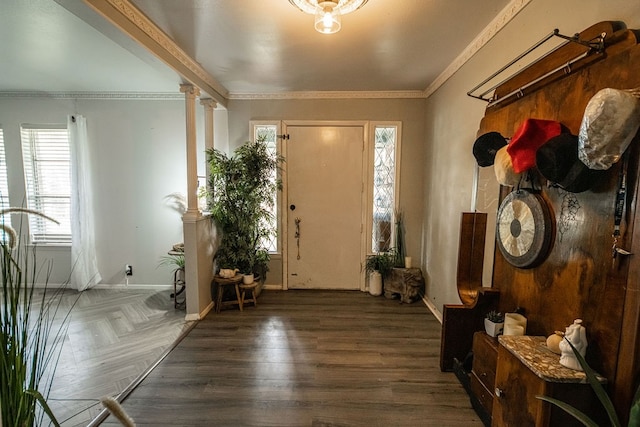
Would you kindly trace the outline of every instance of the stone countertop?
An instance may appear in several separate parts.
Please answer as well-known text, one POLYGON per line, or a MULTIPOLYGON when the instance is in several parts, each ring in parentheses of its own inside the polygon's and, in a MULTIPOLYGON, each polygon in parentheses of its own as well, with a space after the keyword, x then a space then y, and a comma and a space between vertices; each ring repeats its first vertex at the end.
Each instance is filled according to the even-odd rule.
MULTIPOLYGON (((549 382, 564 383, 586 383, 587 381, 585 373, 568 368, 559 363, 560 355, 554 353, 546 347, 546 338, 541 336, 508 336, 500 335, 497 340, 502 345, 535 374, 542 379, 549 382)), ((600 378, 601 382, 605 382, 605 378, 600 378)))

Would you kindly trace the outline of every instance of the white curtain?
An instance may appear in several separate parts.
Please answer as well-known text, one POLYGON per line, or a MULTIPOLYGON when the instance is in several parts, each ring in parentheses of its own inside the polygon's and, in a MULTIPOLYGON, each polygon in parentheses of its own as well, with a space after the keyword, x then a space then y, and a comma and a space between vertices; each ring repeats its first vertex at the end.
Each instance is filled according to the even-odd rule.
POLYGON ((71 150, 72 188, 71 197, 71 225, 72 241, 71 260, 72 264, 71 285, 80 291, 99 283, 102 279, 98 270, 95 245, 93 198, 92 176, 90 162, 86 120, 82 115, 68 116, 69 139, 71 150))

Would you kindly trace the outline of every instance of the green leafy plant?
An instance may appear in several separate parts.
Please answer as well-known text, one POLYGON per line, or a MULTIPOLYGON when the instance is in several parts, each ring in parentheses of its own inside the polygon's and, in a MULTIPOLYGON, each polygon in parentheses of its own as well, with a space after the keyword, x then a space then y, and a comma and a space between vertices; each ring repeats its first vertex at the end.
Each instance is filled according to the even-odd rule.
POLYGON ((374 271, 378 271, 382 275, 383 279, 388 276, 391 271, 394 267, 396 263, 396 252, 393 248, 386 252, 381 252, 373 255, 369 255, 366 259, 365 266, 365 270, 368 274, 374 271))
POLYGON ((395 214, 396 221, 395 222, 396 248, 394 251, 395 258, 394 263, 396 267, 404 267, 405 261, 406 251, 404 235, 404 222, 403 213, 400 211, 396 211, 395 214))
POLYGON ((275 202, 274 194, 283 187, 280 179, 274 179, 284 158, 270 154, 263 140, 253 142, 249 142, 236 149, 231 157, 216 149, 207 149, 207 159, 210 172, 208 184, 208 207, 212 218, 222 235, 219 247, 214 258, 219 268, 239 269, 243 274, 253 273, 266 274, 270 257, 268 250, 262 246, 262 242, 274 236, 272 208, 275 202))
POLYGON ((493 310, 487 313, 485 317, 490 321, 494 323, 503 323, 504 321, 504 314, 500 312, 493 310))
POLYGON ((174 254, 176 255, 171 254, 171 255, 162 256, 160 259, 159 266, 166 266, 181 269, 185 269, 185 259, 184 254, 174 254))
MULTIPOLYGON (((613 404, 609 396, 600 382, 596 373, 588 364, 585 359, 567 338, 563 338, 568 342, 572 350, 584 371, 587 379, 593 390, 606 411, 612 427, 623 427, 618 417, 613 404)), ((537 398, 550 403, 556 406, 569 414, 584 425, 588 427, 599 427, 601 426, 583 412, 572 406, 560 400, 546 396, 535 396, 537 398)), ((636 427, 640 426, 640 386, 635 393, 630 411, 628 427, 636 427)))
POLYGON ((28 252, 22 244, 13 246, 0 240, 0 268, 2 276, 2 291, 0 307, 0 345, 2 349, 0 356, 0 400, 1 426, 25 426, 42 425, 46 414, 53 425, 59 425, 46 400, 50 390, 57 362, 67 330, 70 310, 59 316, 63 287, 52 291, 46 287, 51 269, 51 264, 38 267, 35 250, 28 252), (43 290, 35 291, 37 278, 41 273, 46 275, 47 281, 43 290))

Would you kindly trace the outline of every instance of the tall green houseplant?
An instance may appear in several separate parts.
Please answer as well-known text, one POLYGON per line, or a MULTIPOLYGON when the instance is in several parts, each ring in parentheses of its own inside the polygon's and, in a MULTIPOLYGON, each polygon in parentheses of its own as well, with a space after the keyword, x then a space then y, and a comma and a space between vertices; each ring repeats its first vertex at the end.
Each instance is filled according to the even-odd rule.
MULTIPOLYGON (((18 243, 18 233, 10 226, 0 219, 0 227, 8 236, 7 241, 0 239, 0 274, 1 278, 0 301, 0 390, 0 426, 13 426, 28 427, 36 425, 44 425, 46 417, 55 426, 59 425, 46 400, 50 391, 58 359, 68 327, 70 311, 65 311, 61 304, 61 298, 64 287, 53 290, 46 288, 36 292, 36 279, 42 272, 47 280, 52 264, 37 265, 35 250, 27 250, 26 245, 18 243)), ((43 214, 23 208, 0 209, 0 217, 6 212, 15 212, 35 214, 48 219, 52 219, 43 214)))
POLYGON ((212 219, 222 235, 220 245, 215 256, 216 265, 220 268, 238 269, 245 274, 255 273, 264 275, 268 269, 269 253, 263 243, 275 235, 276 231, 273 226, 275 219, 272 213, 276 198, 277 191, 282 189, 282 184, 276 175, 283 160, 281 156, 271 154, 262 139, 255 142, 248 142, 241 146, 229 157, 224 152, 214 149, 207 149, 207 160, 210 173, 207 187, 209 196, 208 205, 212 219))

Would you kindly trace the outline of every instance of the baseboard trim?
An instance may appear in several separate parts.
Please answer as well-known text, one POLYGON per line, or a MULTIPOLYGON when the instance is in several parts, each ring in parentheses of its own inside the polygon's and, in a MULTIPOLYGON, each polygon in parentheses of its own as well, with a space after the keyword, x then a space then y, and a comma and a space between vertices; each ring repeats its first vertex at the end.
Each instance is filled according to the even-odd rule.
POLYGON ((139 290, 143 289, 154 290, 173 290, 173 285, 161 284, 97 284, 89 289, 132 289, 139 290))
MULTIPOLYGON (((100 283, 85 289, 86 290, 97 289, 124 290, 128 289, 137 290, 147 289, 148 290, 172 290, 174 286, 165 284, 106 284, 100 283)), ((75 290, 69 283, 36 283, 32 285, 36 289, 61 289, 63 288, 75 290)))
POLYGON ((211 301, 204 310, 199 313, 194 313, 186 314, 185 319, 185 321, 198 321, 204 319, 207 314, 212 310, 214 306, 214 302, 212 301, 211 301))
POLYGON ((430 300, 424 295, 422 295, 422 300, 427 307, 441 324, 443 323, 443 319, 442 314, 430 300))

